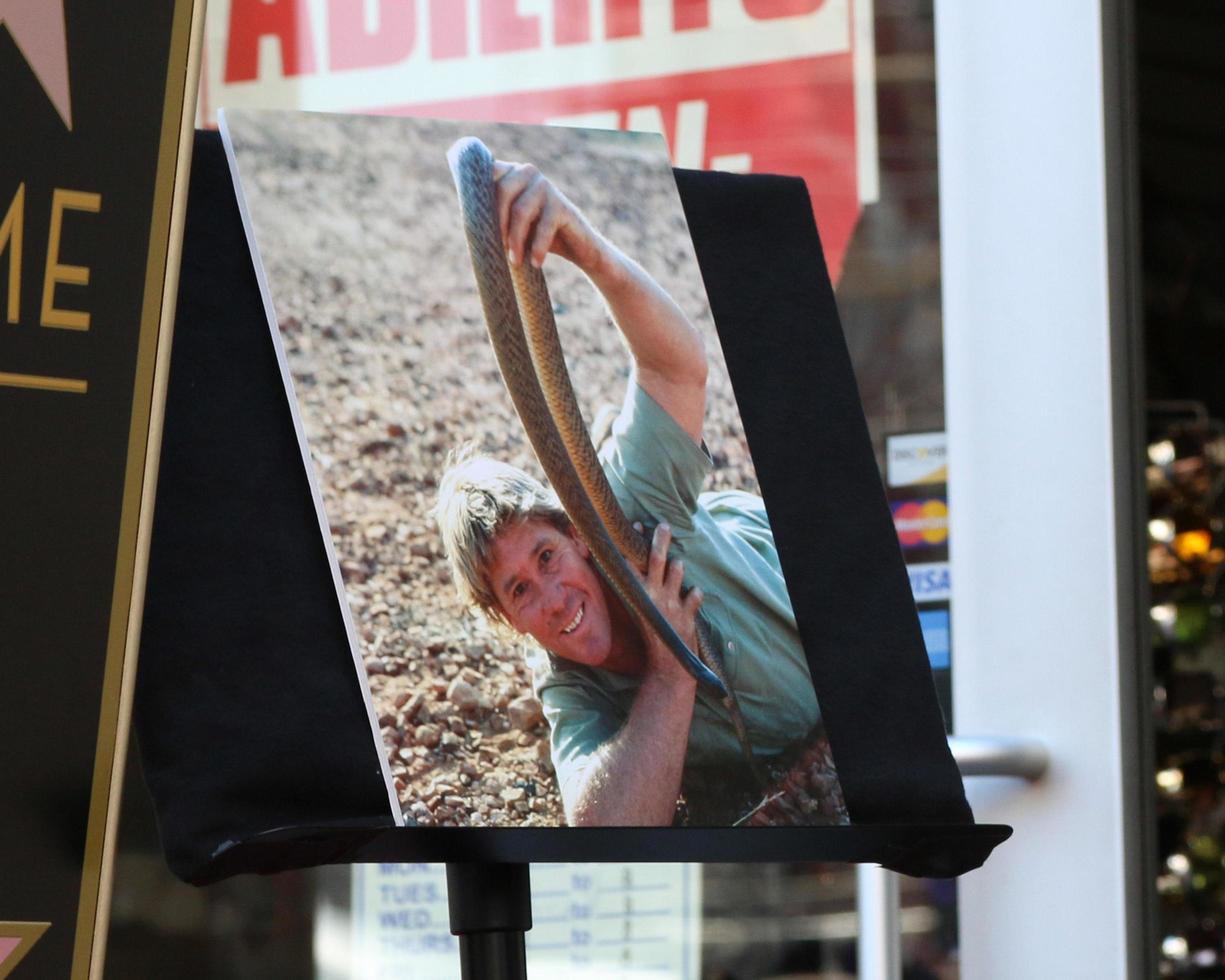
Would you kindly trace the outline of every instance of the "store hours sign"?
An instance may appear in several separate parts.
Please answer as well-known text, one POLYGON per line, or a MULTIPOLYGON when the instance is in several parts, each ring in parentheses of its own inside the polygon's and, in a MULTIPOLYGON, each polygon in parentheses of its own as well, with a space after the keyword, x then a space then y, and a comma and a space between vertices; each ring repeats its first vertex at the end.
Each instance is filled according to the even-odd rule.
POLYGON ((323 111, 392 113, 450 118, 662 131, 678 167, 798 174, 808 182, 831 273, 836 278, 861 204, 877 199, 875 95, 871 0, 369 0, 347 3, 330 0, 217 0, 210 4, 202 111, 211 120, 217 107, 298 108, 323 111))
MULTIPOLYGON (((525 941, 528 972, 536 980, 577 980, 606 977, 640 980, 697 980, 700 975, 702 887, 701 864, 592 864, 574 865, 538 863, 531 866, 533 926, 525 941)), ((458 940, 449 932, 445 867, 435 864, 369 864, 351 866, 351 912, 347 961, 335 963, 352 980, 411 977, 415 980, 451 980, 460 954, 458 940)))

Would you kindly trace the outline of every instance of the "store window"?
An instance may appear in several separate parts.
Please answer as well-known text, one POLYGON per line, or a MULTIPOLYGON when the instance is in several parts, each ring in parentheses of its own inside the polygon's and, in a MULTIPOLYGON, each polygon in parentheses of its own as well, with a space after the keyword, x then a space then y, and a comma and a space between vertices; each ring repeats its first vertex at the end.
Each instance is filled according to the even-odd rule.
POLYGON ((1151 951, 1162 977, 1212 976, 1225 969, 1225 743, 1225 391, 1220 381, 1225 352, 1220 313, 1225 307, 1225 239, 1219 174, 1222 161, 1221 122, 1217 107, 1225 90, 1217 57, 1200 39, 1221 37, 1225 17, 1218 7, 1171 6, 1144 0, 1137 4, 1137 58, 1146 384, 1147 563, 1152 641, 1156 881, 1157 949, 1151 951))

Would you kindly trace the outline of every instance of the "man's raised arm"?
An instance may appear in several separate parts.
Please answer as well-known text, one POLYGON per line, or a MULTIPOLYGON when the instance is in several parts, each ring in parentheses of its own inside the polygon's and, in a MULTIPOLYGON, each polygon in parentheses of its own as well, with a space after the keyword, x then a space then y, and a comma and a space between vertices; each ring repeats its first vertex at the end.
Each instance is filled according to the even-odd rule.
POLYGON ((527 261, 540 268, 550 251, 567 259, 584 271, 603 296, 616 325, 624 336, 632 356, 636 381, 697 443, 702 443, 707 363, 703 340, 671 296, 639 265, 596 231, 579 209, 531 164, 495 163, 497 198, 502 233, 511 263, 527 261))

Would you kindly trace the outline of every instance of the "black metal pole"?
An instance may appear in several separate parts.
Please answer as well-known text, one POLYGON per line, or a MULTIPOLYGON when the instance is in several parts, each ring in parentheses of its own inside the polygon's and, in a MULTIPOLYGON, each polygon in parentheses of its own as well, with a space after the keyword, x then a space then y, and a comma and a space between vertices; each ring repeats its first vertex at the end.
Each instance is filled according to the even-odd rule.
POLYGON ((525 864, 454 863, 447 865, 447 889, 451 933, 459 938, 462 980, 527 980, 524 934, 532 928, 529 866, 525 864))

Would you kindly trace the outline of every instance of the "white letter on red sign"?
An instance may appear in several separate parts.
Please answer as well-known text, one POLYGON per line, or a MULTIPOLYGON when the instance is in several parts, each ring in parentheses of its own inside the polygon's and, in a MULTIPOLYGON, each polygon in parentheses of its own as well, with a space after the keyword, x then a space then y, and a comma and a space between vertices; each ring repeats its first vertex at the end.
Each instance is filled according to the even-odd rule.
POLYGON ((483 53, 494 53, 540 47, 539 17, 519 14, 516 9, 516 0, 481 0, 481 44, 483 53))
POLYGON ((334 70, 375 67, 395 63, 407 57, 415 44, 415 0, 378 0, 378 25, 373 33, 367 32, 362 4, 344 0, 329 0, 329 65, 334 70))

